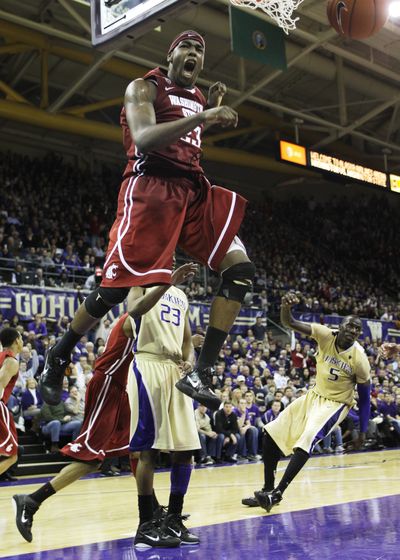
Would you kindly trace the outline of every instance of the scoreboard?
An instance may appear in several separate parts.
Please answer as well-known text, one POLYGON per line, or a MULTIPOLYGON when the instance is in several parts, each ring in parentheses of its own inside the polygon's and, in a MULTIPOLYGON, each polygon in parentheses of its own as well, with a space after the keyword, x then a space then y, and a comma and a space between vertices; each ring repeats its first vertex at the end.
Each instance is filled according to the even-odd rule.
POLYGON ((315 170, 319 170, 332 176, 342 176, 347 180, 365 183, 400 193, 400 176, 385 173, 381 171, 366 167, 357 163, 347 161, 334 156, 310 150, 303 146, 285 141, 279 141, 279 160, 310 168, 315 170))
POLYGON ((400 193, 400 176, 395 175, 391 174, 390 177, 390 187, 392 191, 400 193))
POLYGON ((120 38, 135 39, 164 22, 168 18, 177 13, 183 10, 191 7, 195 7, 204 2, 206 0, 91 0, 91 19, 92 41, 93 46, 108 45, 116 39, 120 38))

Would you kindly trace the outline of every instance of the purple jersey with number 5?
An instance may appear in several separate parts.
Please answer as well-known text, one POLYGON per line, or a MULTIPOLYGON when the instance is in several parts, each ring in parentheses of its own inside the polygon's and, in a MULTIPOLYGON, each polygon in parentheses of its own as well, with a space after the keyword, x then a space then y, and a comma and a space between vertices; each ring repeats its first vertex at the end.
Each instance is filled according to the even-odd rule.
MULTIPOLYGON (((201 138, 203 129, 202 125, 196 127, 174 143, 150 152, 144 155, 139 153, 132 138, 126 119, 125 108, 121 112, 120 122, 122 127, 124 146, 129 160, 124 175, 126 177, 132 174, 143 173, 147 175, 171 175, 179 170, 181 174, 187 172, 203 173, 200 165, 201 149, 201 138)), ((190 89, 181 87, 173 83, 167 76, 164 70, 157 68, 144 75, 144 79, 152 83, 158 89, 154 105, 157 124, 175 121, 202 112, 207 103, 203 94, 196 86, 190 89)))
MULTIPOLYGON (((187 298, 184 292, 172 285, 154 307, 140 318, 134 321, 135 327, 135 338, 134 349, 135 355, 143 354, 156 356, 165 359, 169 358, 175 361, 182 359, 182 347, 184 336, 186 314, 189 306, 187 298)), ((146 291, 153 290, 158 288, 147 288, 146 291)))

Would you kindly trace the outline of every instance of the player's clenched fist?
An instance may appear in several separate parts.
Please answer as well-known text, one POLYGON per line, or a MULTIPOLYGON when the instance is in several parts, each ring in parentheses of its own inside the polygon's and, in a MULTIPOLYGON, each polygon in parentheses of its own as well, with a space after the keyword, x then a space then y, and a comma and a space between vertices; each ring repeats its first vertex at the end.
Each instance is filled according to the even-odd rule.
POLYGON ((238 116, 237 112, 233 109, 227 106, 223 106, 215 108, 209 109, 204 112, 206 119, 206 124, 220 124, 223 128, 228 127, 236 127, 238 123, 238 116))
POLYGON ((396 357, 400 352, 400 345, 395 343, 383 343, 379 350, 380 355, 385 359, 391 359, 396 357))
POLYGON ((225 84, 221 82, 217 82, 210 86, 208 94, 208 99, 207 104, 209 108, 214 108, 220 106, 222 98, 224 97, 227 91, 227 88, 225 84))
POLYGON ((281 304, 284 306, 290 307, 299 303, 300 303, 300 300, 296 293, 292 292, 288 292, 288 293, 284 295, 281 299, 281 304))

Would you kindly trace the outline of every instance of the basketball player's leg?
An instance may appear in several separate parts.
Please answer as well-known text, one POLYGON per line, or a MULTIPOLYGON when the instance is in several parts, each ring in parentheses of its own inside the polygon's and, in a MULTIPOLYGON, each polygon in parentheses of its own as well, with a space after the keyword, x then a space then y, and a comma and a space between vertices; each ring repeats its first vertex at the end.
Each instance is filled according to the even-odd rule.
POLYGON ((32 527, 34 515, 42 503, 56 493, 70 485, 84 476, 98 470, 101 464, 99 461, 87 462, 76 461, 66 466, 50 481, 41 486, 40 488, 30 494, 21 494, 13 496, 13 503, 16 514, 16 524, 19 531, 23 538, 29 542, 32 542, 32 527))
MULTIPOLYGON (((274 445, 279 450, 271 437, 267 434, 273 444, 267 444, 267 452, 263 453, 264 467, 266 470, 266 487, 260 491, 255 493, 258 504, 268 512, 282 500, 283 493, 308 461, 310 454, 301 448, 296 448, 278 485, 271 490, 267 488, 274 479, 273 463, 274 459, 271 455, 271 449, 274 445)), ((279 457, 276 463, 279 461, 279 457)))
MULTIPOLYGON (((314 446, 327 435, 337 426, 341 423, 348 413, 349 407, 341 403, 333 403, 327 399, 320 398, 311 392, 310 397, 316 401, 317 406, 310 406, 302 435, 296 442, 292 444, 293 453, 285 471, 279 483, 275 488, 268 499, 269 502, 274 502, 274 499, 280 501, 284 492, 292 481, 302 469, 310 457, 314 446)), ((295 410, 296 400, 286 410, 295 410)), ((296 423, 296 414, 292 414, 292 423, 296 423)), ((289 424, 286 429, 293 432, 289 424)))
POLYGON ((153 504, 154 478, 154 472, 157 456, 157 451, 152 449, 140 452, 139 458, 136 469, 136 475, 135 475, 138 494, 139 526, 143 523, 153 520, 154 509, 153 504))
POLYGON ((192 469, 192 463, 193 451, 181 451, 179 452, 173 452, 172 457, 171 480, 171 485, 168 508, 167 516, 164 522, 165 531, 172 536, 177 536, 180 540, 182 544, 195 545, 200 543, 200 539, 188 530, 183 523, 185 518, 182 514, 183 508, 184 498, 187 492, 190 480, 192 469))
POLYGON ((235 239, 232 245, 239 248, 228 252, 222 261, 219 267, 219 271, 221 275, 221 282, 218 292, 211 305, 209 325, 207 329, 205 339, 200 354, 197 365, 199 369, 203 369, 214 366, 220 350, 241 308, 241 306, 247 293, 252 290, 252 285, 255 273, 255 267, 248 257, 245 251, 240 249, 240 241, 235 239))
POLYGON ((292 403, 272 422, 265 427, 267 445, 263 457, 265 466, 270 461, 274 445, 279 450, 278 443, 287 456, 293 450, 291 458, 279 483, 272 491, 265 491, 255 492, 255 496, 261 506, 269 512, 271 508, 282 500, 282 495, 293 480, 302 469, 308 460, 315 444, 322 439, 344 419, 348 412, 348 407, 341 403, 336 403, 310 392, 292 403))
POLYGON ((40 379, 40 388, 41 394, 45 402, 51 405, 59 404, 61 398, 62 386, 64 374, 70 360, 70 356, 74 347, 83 335, 91 328, 116 305, 125 300, 130 288, 104 288, 100 286, 90 294, 80 306, 77 311, 72 321, 69 329, 62 337, 55 346, 50 349, 47 355, 44 369, 40 379))
POLYGON ((221 275, 221 283, 217 294, 212 303, 210 311, 210 318, 205 337, 196 367, 193 371, 177 383, 177 388, 201 403, 212 409, 219 409, 220 401, 210 387, 212 375, 212 370, 222 346, 240 310, 246 294, 251 291, 255 272, 255 267, 248 257, 244 247, 239 238, 236 237, 220 263, 218 269, 221 275))
POLYGON ((180 545, 180 539, 176 536, 167 534, 164 529, 161 517, 157 515, 154 507, 155 503, 154 484, 154 470, 158 451, 153 449, 140 451, 140 456, 136 468, 136 482, 138 494, 139 524, 134 541, 134 546, 139 549, 155 547, 172 548, 180 545))
MULTIPOLYGON (((273 492, 275 485, 275 479, 278 462, 283 455, 276 443, 268 432, 264 431, 262 438, 262 455, 264 466, 264 483, 261 492, 273 492)), ((251 507, 256 507, 260 505, 257 499, 253 496, 242 499, 242 504, 251 507)))
MULTIPOLYGON (((129 452, 129 458, 130 466, 133 477, 136 479, 137 475, 137 471, 140 459, 140 452, 129 452)), ((161 516, 165 514, 165 510, 166 508, 159 503, 153 486, 152 496, 153 510, 153 516, 161 516)), ((145 470, 145 472, 140 472, 140 476, 143 477, 154 476, 154 465, 153 468, 145 470)), ((145 486, 149 486, 147 482, 145 482, 145 486)))

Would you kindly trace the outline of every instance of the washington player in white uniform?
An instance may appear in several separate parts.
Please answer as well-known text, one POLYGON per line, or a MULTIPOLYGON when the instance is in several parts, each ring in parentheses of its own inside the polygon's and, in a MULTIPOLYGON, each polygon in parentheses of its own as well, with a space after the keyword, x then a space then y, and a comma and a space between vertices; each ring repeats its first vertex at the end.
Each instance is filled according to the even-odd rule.
MULTIPOLYGON (((368 424, 370 409, 370 365, 364 350, 357 340, 363 330, 361 320, 355 316, 345 317, 337 331, 316 323, 309 324, 295 319, 291 313, 291 307, 300 301, 295 293, 289 293, 282 297, 281 310, 281 321, 284 326, 313 338, 318 343, 316 383, 306 394, 292 402, 276 419, 265 426, 263 442, 264 479, 264 488, 254 494, 258 504, 269 512, 273 506, 281 501, 283 492, 306 463, 316 443, 327 435, 344 420, 351 408, 355 404, 354 393, 356 386, 359 398, 360 432, 358 447, 364 442, 368 424), (288 455, 292 453, 292 457, 279 484, 275 487, 275 474, 277 465, 281 455, 288 455)), ((252 505, 246 500, 245 505, 252 505)))
POLYGON ((177 389, 175 385, 185 371, 190 371, 195 360, 188 314, 189 306, 187 298, 183 291, 172 285, 146 314, 141 314, 140 305, 142 298, 161 288, 132 288, 131 297, 137 298, 131 312, 134 319, 135 340, 134 347, 134 358, 129 372, 127 389, 131 408, 131 432, 130 451, 141 452, 136 474, 140 520, 134 546, 141 548, 156 546, 170 547, 182 544, 199 544, 199 539, 188 531, 182 522, 183 499, 189 484, 193 451, 200 447, 192 400, 177 389), (172 451, 171 490, 167 516, 161 528, 157 526, 157 520, 153 519, 152 499, 154 466, 158 450, 172 451))

